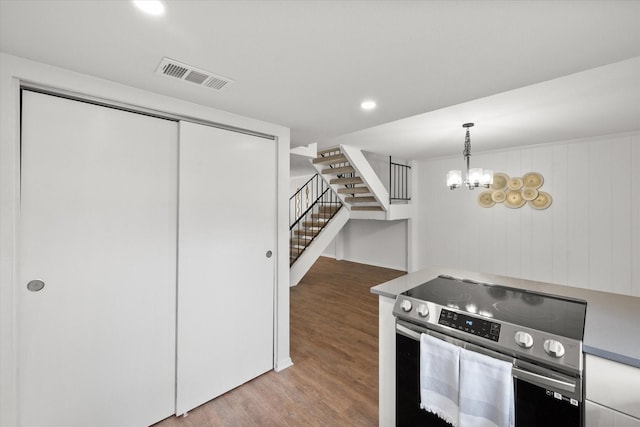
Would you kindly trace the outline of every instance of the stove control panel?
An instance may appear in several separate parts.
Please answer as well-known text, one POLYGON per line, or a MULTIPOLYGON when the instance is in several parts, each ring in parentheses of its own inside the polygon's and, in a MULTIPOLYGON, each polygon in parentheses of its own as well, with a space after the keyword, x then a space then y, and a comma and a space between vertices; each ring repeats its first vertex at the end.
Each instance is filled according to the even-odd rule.
POLYGON ((474 317, 448 310, 443 308, 441 311, 438 324, 446 326, 497 342, 499 338, 501 326, 499 323, 492 322, 488 320, 474 317))

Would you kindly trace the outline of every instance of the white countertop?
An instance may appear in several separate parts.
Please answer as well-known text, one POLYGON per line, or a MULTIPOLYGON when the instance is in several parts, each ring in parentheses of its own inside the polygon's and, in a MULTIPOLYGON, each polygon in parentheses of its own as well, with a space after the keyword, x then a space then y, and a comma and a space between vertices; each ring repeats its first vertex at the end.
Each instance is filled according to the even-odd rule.
POLYGON ((371 289, 371 293, 395 299, 397 295, 434 278, 442 274, 487 283, 506 286, 583 300, 587 302, 585 329, 583 344, 584 353, 593 355, 640 368, 640 298, 573 287, 468 271, 448 268, 427 268, 378 285, 371 289))

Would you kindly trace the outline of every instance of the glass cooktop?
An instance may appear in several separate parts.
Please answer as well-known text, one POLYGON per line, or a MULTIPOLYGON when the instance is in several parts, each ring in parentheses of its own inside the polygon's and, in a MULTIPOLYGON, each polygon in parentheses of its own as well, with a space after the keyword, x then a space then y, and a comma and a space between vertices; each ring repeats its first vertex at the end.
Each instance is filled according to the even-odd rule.
POLYGON ((587 302, 507 287, 457 279, 445 276, 441 276, 411 289, 401 294, 417 299, 462 311, 474 315, 506 322, 578 340, 583 340, 586 306, 587 302))

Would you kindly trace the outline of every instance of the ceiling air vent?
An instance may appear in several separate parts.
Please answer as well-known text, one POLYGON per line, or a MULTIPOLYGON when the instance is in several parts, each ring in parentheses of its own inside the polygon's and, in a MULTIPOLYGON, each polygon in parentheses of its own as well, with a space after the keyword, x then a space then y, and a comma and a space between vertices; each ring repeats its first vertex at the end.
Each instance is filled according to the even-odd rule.
POLYGON ((156 71, 157 74, 176 78, 210 88, 219 91, 232 84, 234 80, 203 70, 194 67, 165 57, 162 60, 156 71))

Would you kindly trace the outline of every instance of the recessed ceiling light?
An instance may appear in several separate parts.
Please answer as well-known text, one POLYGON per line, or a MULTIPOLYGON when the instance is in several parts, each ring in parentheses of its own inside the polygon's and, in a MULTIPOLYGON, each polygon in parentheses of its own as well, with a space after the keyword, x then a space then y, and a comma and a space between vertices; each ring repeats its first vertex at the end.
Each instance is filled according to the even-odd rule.
POLYGON ((163 3, 158 0, 133 0, 134 5, 144 12, 151 15, 157 16, 162 15, 165 11, 165 7, 163 3))
POLYGON ((361 103, 361 108, 364 110, 368 110, 366 111, 372 110, 376 108, 376 102, 372 100, 366 100, 361 103))

